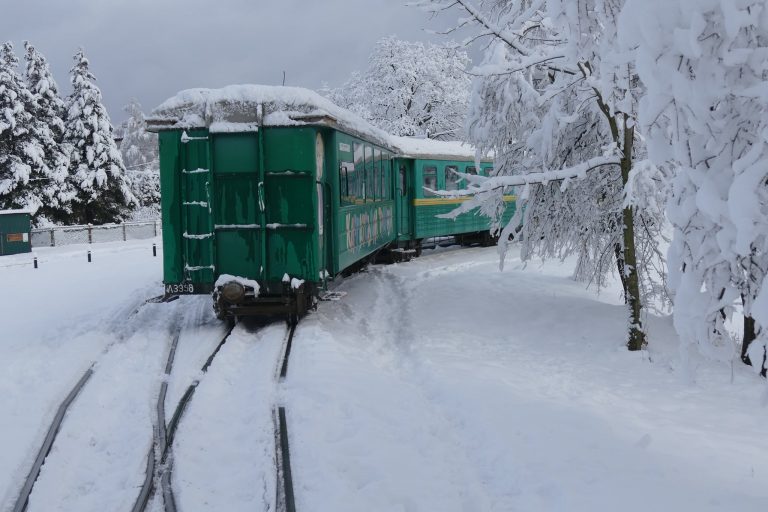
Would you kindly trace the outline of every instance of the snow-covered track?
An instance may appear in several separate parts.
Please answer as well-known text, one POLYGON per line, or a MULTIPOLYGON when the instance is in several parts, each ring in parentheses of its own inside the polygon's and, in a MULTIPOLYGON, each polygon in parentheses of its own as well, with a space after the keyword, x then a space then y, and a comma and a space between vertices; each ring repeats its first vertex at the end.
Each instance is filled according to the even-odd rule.
POLYGON ((284 407, 280 406, 275 408, 274 413, 276 454, 275 459, 276 463, 277 479, 276 497, 277 509, 280 512, 296 512, 295 499, 293 485, 293 477, 291 468, 288 431, 287 426, 286 412, 284 407))
MULTIPOLYGON (((282 512, 296 512, 293 484, 293 478, 290 460, 289 440, 285 407, 276 405, 274 409, 275 441, 275 455, 277 486, 276 495, 277 511, 282 512)), ((276 377, 278 383, 284 380, 287 376, 288 364, 294 335, 297 324, 289 324, 276 377)))
POLYGON ((279 382, 286 378, 288 369, 288 363, 292 346, 293 339, 296 328, 298 324, 294 323, 292 324, 288 324, 288 329, 281 353, 280 363, 278 367, 280 372, 276 374, 276 378, 279 382))
POLYGON ((24 512, 27 508, 29 502, 29 498, 35 483, 39 476, 42 466, 52 447, 58 433, 67 411, 85 385, 93 374, 93 367, 89 367, 85 372, 59 406, 56 414, 49 428, 32 466, 26 478, 19 495, 12 510, 14 512, 24 512))
MULTIPOLYGON (((158 482, 162 491, 163 505, 165 512, 176 512, 175 500, 171 486, 171 480, 173 465, 172 446, 173 438, 186 408, 192 398, 197 387, 200 383, 200 379, 195 379, 188 387, 176 406, 171 421, 166 424, 165 405, 168 388, 168 381, 172 372, 179 338, 181 334, 180 326, 173 338, 169 351, 164 374, 156 404, 156 424, 153 430, 153 441, 147 453, 147 462, 145 472, 145 479, 133 507, 131 512, 142 512, 146 510, 158 482)), ((207 372, 214 359, 232 332, 234 324, 226 332, 207 359, 201 369, 203 373, 207 372)))

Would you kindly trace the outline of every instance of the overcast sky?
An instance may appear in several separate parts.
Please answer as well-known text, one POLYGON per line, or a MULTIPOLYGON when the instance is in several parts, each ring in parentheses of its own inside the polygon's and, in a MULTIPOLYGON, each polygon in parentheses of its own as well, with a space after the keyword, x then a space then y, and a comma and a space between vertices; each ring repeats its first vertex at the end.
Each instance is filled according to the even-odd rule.
POLYGON ((179 90, 194 87, 217 87, 235 83, 281 84, 283 69, 287 74, 286 84, 316 89, 326 82, 333 87, 342 84, 352 71, 363 69, 374 43, 381 37, 392 34, 407 40, 442 40, 441 36, 429 36, 424 28, 439 28, 438 23, 416 8, 405 6, 405 0, 0 0, 0 37, 14 41, 19 58, 23 57, 22 41, 28 39, 42 51, 49 61, 62 94, 70 92, 68 72, 77 47, 84 48, 115 125, 125 117, 121 109, 131 97, 137 97, 146 113, 179 90))

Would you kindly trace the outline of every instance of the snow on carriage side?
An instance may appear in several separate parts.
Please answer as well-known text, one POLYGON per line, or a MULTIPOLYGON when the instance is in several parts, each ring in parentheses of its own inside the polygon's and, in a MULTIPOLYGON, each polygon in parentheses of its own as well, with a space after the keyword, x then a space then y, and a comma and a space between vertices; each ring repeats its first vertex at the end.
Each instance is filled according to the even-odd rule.
POLYGON ((357 115, 336 105, 316 92, 304 88, 244 84, 227 86, 219 89, 196 88, 184 90, 168 99, 155 109, 147 120, 149 131, 172 129, 208 128, 215 132, 255 131, 260 126, 288 126, 324 124, 352 134, 362 136, 386 147, 392 147, 393 143, 389 134, 375 127, 357 115))

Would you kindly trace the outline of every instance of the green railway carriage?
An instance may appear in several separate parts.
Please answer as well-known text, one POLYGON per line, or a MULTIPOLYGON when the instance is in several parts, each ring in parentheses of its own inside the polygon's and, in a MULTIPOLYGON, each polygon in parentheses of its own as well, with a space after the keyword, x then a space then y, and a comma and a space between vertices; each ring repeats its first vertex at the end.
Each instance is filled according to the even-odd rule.
MULTIPOLYGON (((385 251, 401 256, 413 253, 423 238, 446 235, 467 235, 489 230, 487 218, 465 213, 455 221, 434 218, 435 214, 450 211, 460 200, 425 196, 424 186, 449 189, 462 186, 453 171, 472 172, 474 159, 466 147, 457 152, 454 145, 392 137, 309 90, 286 87, 232 86, 218 90, 196 89, 181 92, 156 109, 148 121, 149 129, 159 133, 164 256, 164 279, 167 295, 198 293, 213 294, 215 308, 220 316, 284 314, 296 318, 307 310, 332 278, 345 270, 385 251)), ((478 173, 487 172, 491 162, 482 162, 478 173)))
MULTIPOLYGON (((428 190, 460 191, 466 188, 466 182, 461 178, 461 174, 489 176, 493 169, 493 162, 489 159, 481 159, 478 166, 473 148, 461 143, 397 137, 393 140, 400 150, 398 165, 401 173, 410 174, 415 185, 411 193, 407 217, 410 224, 406 237, 416 246, 424 239, 446 236, 455 236, 461 241, 491 241, 488 218, 480 215, 476 212, 464 213, 453 219, 440 218, 439 215, 447 214, 469 198, 455 198, 439 197, 428 190)), ((515 212, 515 196, 510 194, 503 197, 506 205, 502 221, 508 221, 515 212)))

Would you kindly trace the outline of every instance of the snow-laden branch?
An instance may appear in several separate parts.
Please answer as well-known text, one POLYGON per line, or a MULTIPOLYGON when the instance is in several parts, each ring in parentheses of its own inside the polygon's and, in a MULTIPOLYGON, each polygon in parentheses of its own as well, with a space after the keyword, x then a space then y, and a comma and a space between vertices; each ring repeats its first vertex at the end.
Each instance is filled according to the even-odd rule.
POLYGON ((554 54, 552 55, 534 55, 528 56, 515 62, 511 65, 505 65, 501 66, 494 64, 488 64, 477 66, 468 71, 469 74, 475 76, 484 76, 505 75, 515 73, 554 60, 566 58, 566 54, 554 54))
POLYGON ((516 175, 511 175, 488 177, 463 173, 456 173, 468 182, 468 188, 464 190, 447 191, 441 190, 434 190, 424 186, 424 190, 440 197, 453 198, 466 197, 506 187, 521 186, 535 184, 546 184, 550 182, 584 178, 589 171, 605 166, 620 165, 620 160, 615 157, 597 157, 585 161, 577 165, 563 169, 516 175))

